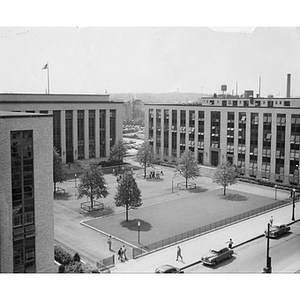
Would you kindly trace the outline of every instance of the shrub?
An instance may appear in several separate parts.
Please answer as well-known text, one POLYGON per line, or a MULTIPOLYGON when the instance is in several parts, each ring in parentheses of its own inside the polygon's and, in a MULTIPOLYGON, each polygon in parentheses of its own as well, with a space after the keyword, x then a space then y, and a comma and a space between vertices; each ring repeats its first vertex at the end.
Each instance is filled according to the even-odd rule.
POLYGON ((97 268, 92 266, 88 264, 85 264, 81 262, 75 261, 72 262, 66 266, 65 267, 65 273, 100 273, 98 269, 97 268))
POLYGON ((91 265, 90 264, 82 263, 80 259, 80 255, 76 252, 73 257, 73 260, 71 254, 61 246, 59 245, 55 245, 54 248, 54 258, 57 262, 61 264, 59 267, 58 273, 101 273, 98 268, 91 265))
POLYGON ((65 266, 64 265, 60 265, 58 271, 58 273, 65 273, 65 266))
POLYGON ((79 256, 78 252, 76 252, 73 258, 73 262, 74 261, 80 262, 81 258, 80 260, 80 254, 79 256))
POLYGON ((54 248, 54 259, 58 262, 63 265, 68 265, 72 260, 71 254, 62 247, 59 245, 55 245, 54 248))

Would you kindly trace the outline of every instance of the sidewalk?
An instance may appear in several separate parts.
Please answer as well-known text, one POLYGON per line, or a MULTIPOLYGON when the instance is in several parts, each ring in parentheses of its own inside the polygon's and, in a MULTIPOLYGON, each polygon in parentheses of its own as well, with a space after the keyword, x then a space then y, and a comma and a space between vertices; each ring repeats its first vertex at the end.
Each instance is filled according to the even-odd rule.
MULTIPOLYGON (((200 260, 202 255, 206 253, 212 246, 223 244, 230 238, 232 238, 234 242, 234 250, 238 252, 238 246, 252 239, 262 235, 265 229, 271 214, 274 217, 275 223, 291 223, 291 207, 290 205, 283 208, 274 210, 273 211, 221 229, 167 248, 134 260, 130 260, 124 263, 118 263, 115 267, 111 269, 111 273, 153 273, 155 269, 161 265, 170 264, 179 268, 186 268, 191 265, 200 260), (184 261, 175 261, 177 245, 180 245, 184 259, 184 261)), ((289 266, 283 271, 293 273, 300 269, 300 257, 298 262, 295 262, 293 266, 289 266)), ((295 215, 299 217, 300 209, 296 203, 295 211, 295 215)))

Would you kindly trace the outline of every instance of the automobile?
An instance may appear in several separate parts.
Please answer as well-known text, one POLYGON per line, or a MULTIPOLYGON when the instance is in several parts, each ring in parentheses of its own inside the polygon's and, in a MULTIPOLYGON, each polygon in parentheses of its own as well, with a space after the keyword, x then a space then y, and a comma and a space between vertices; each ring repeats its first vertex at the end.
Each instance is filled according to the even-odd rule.
MULTIPOLYGON (((285 224, 280 224, 282 225, 274 225, 270 226, 269 231, 269 237, 272 238, 277 238, 277 237, 286 233, 290 231, 290 227, 285 224)), ((267 238, 268 234, 268 232, 267 228, 264 232, 264 234, 267 238)))
POLYGON ((208 253, 204 255, 201 259, 203 264, 212 265, 214 265, 213 266, 222 261, 231 257, 234 252, 233 250, 228 248, 229 247, 217 247, 219 248, 210 249, 208 253))
POLYGON ((163 265, 159 267, 155 270, 155 273, 174 273, 172 274, 176 273, 176 274, 180 273, 184 273, 184 271, 178 268, 171 265, 163 265))

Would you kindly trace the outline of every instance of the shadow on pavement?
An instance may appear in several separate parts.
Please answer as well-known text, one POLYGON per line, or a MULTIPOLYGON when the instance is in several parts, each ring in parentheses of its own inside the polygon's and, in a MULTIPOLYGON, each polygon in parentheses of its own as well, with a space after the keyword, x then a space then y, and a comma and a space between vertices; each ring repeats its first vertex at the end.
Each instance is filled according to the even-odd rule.
POLYGON ((55 193, 54 195, 54 199, 57 200, 72 200, 73 198, 73 194, 71 193, 65 192, 67 193, 55 193))
POLYGON ((208 190, 208 189, 200 187, 197 187, 193 189, 187 189, 187 191, 189 191, 191 193, 201 193, 209 191, 208 190))
POLYGON ((80 213, 86 217, 94 218, 106 216, 113 214, 115 212, 114 209, 108 206, 108 207, 103 208, 105 209, 90 212, 86 212, 79 209, 80 213))

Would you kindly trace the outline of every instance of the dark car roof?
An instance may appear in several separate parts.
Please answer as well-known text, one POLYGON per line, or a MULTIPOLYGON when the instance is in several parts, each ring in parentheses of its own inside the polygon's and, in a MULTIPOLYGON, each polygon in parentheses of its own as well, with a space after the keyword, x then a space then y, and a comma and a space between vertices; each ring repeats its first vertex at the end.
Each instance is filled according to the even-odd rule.
POLYGON ((157 268, 157 270, 163 271, 167 271, 167 270, 175 268, 176 270, 177 268, 171 265, 163 265, 157 268))

